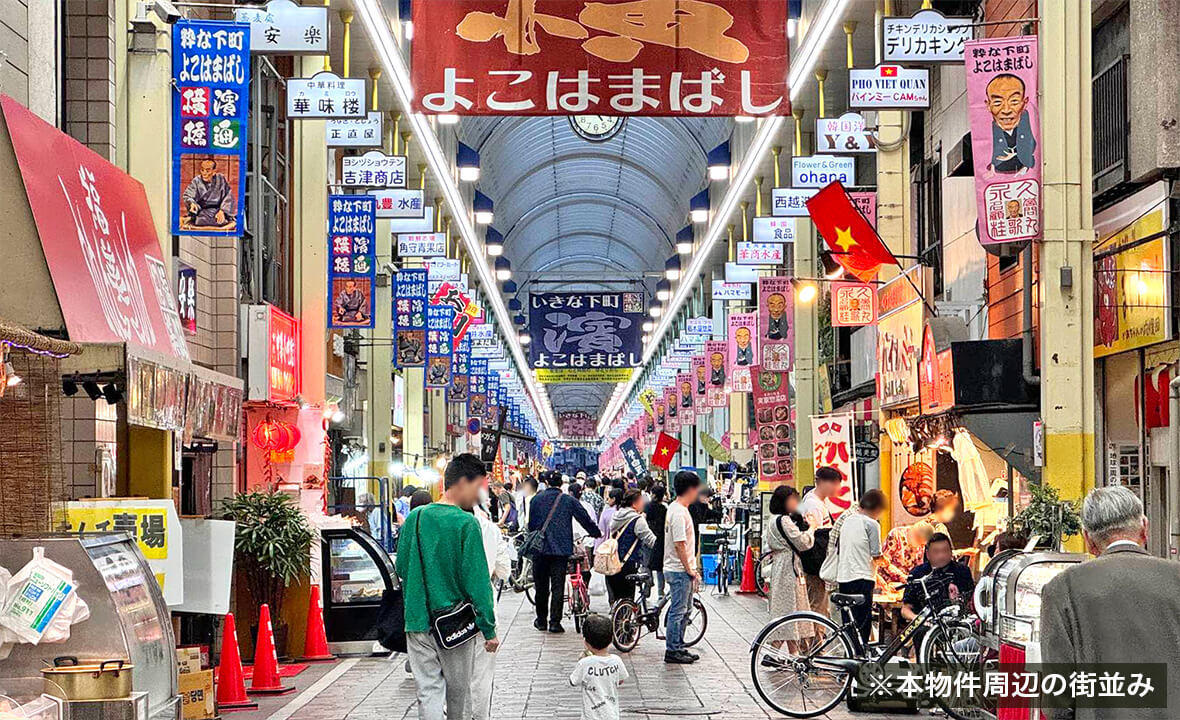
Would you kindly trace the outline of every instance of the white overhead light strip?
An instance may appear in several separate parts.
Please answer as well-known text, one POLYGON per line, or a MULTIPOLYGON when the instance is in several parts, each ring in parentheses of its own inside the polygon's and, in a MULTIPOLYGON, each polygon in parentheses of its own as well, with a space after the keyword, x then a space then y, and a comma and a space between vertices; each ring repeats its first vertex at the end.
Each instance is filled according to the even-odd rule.
MULTIPOLYGON (((734 211, 738 206, 753 175, 786 120, 783 116, 771 116, 761 124, 698 250, 687 270, 682 275, 686 280, 680 284, 644 351, 643 365, 649 362, 700 277, 707 259, 722 236, 734 211)), ((817 13, 815 19, 807 29, 797 62, 792 62, 788 80, 791 100, 795 100, 811 73, 833 30, 837 27, 849 0, 827 0, 817 13)), ((622 405, 630 395, 641 375, 641 368, 637 368, 621 393, 616 394, 607 407, 597 426, 598 435, 604 436, 622 405)))
POLYGON ((395 92, 411 123, 415 136, 420 142, 429 164, 435 175, 484 288, 506 342, 516 361, 519 373, 529 391, 534 406, 544 425, 549 437, 557 437, 557 424, 546 395, 534 380, 504 301, 497 290, 498 286, 492 270, 484 258, 483 248, 476 234, 461 194, 450 172, 450 165, 443 153, 437 137, 423 114, 412 112, 413 89, 410 82, 408 69, 381 9, 379 0, 357 0, 355 4, 371 36, 387 76, 391 78, 395 92))

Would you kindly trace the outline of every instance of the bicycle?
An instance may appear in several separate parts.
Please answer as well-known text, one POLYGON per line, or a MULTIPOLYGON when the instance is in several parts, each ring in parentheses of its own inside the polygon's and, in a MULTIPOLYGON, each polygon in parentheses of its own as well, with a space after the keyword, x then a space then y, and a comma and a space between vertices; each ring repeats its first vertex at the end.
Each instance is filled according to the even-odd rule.
POLYGON ((736 555, 730 545, 730 533, 735 526, 720 526, 716 539, 716 552, 715 557, 716 563, 715 576, 717 581, 714 590, 716 594, 728 596, 730 580, 735 574, 736 555))
POLYGON ((763 598, 768 598, 770 590, 770 567, 775 555, 775 551, 767 551, 759 556, 754 566, 754 583, 757 594, 763 598))
MULTIPOLYGON (((670 595, 663 596, 654 608, 649 607, 647 598, 653 582, 647 572, 626 575, 626 579, 638 581, 639 600, 621 598, 616 601, 611 611, 613 644, 620 652, 627 653, 634 649, 644 634, 653 633, 660 639, 664 639, 663 630, 666 626, 667 609, 670 605, 670 595)), ((689 647, 696 645, 704 636, 708 623, 708 616, 704 604, 694 592, 684 635, 684 646, 689 647)))
POLYGON ((585 560, 585 555, 575 554, 569 560, 569 570, 567 578, 566 594, 569 612, 574 621, 575 632, 581 633, 582 623, 589 614, 590 604, 590 599, 588 587, 583 575, 585 560))
MULTIPOLYGON (((980 654, 961 641, 977 639, 970 624, 958 618, 958 607, 954 604, 935 610, 928 582, 934 579, 928 576, 915 581, 926 597, 926 607, 885 648, 864 646, 850 609, 865 602, 864 596, 833 593, 829 600, 840 609, 845 622, 839 626, 825 616, 809 611, 796 612, 774 620, 765 626, 751 645, 751 673, 755 688, 762 700, 778 712, 796 718, 809 718, 827 713, 848 696, 854 679, 863 667, 874 664, 883 666, 923 629, 928 630, 918 649, 919 663, 951 664, 954 668, 976 670, 980 654)), ((976 708, 961 708, 947 705, 955 699, 935 697, 943 710, 958 720, 978 720, 987 716, 975 713, 976 708)))
POLYGON ((519 547, 523 541, 526 533, 518 532, 509 536, 509 541, 512 555, 514 556, 511 573, 508 579, 500 582, 497 591, 497 600, 499 600, 505 587, 509 587, 516 593, 523 592, 530 604, 535 604, 533 589, 534 583, 531 559, 520 554, 519 547))

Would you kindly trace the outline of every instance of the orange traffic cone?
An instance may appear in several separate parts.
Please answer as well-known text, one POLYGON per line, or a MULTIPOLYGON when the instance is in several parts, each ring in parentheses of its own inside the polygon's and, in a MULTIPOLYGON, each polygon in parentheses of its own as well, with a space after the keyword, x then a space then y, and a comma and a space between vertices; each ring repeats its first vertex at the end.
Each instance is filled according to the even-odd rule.
POLYGON ((255 645, 253 672, 249 693, 279 695, 293 692, 295 688, 282 685, 280 678, 269 608, 268 604, 261 604, 258 625, 258 636, 255 645))
POLYGON ((755 571, 752 548, 747 548, 742 571, 742 577, 739 592, 744 593, 753 593, 757 592, 755 576, 755 571))
POLYGON ((232 613, 228 613, 225 618, 221 651, 221 659, 218 671, 218 680, 216 688, 216 699, 217 709, 221 711, 249 710, 256 709, 258 704, 248 700, 236 632, 235 621, 232 613))
POLYGON ((310 590, 309 608, 308 613, 303 656, 299 658, 299 662, 334 662, 336 658, 329 650, 327 643, 325 627, 321 603, 320 586, 312 584, 310 590))

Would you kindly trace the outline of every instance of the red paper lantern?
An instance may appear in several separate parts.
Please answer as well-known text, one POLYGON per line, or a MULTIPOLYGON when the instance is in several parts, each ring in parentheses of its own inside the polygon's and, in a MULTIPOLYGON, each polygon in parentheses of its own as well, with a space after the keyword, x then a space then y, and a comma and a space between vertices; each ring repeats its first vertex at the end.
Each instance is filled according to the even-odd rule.
POLYGON ((291 451, 297 446, 301 439, 301 432, 294 425, 281 421, 267 420, 256 425, 251 435, 252 441, 259 450, 279 453, 291 451))

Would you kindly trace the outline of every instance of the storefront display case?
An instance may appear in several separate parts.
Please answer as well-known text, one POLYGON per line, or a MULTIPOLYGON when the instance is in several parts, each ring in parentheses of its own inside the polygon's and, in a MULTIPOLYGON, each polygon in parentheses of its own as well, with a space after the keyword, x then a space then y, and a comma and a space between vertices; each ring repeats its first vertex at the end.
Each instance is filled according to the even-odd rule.
MULTIPOLYGON (((180 716, 175 645, 169 613, 154 575, 133 539, 122 533, 0 538, 0 565, 15 575, 33 556, 34 547, 43 547, 45 557, 72 570, 79 597, 89 605, 90 618, 71 626, 70 638, 64 642, 14 645, 8 658, 0 661, 0 694, 5 694, 5 685, 17 683, 18 679, 38 677, 42 668, 53 665, 55 657, 74 656, 80 661, 125 660, 133 666, 132 694, 122 700, 129 709, 127 717, 137 720, 177 720, 180 716)), ((65 718, 88 717, 85 706, 90 702, 67 701, 65 718)))
POLYGON ((1086 555, 1072 553, 1007 551, 994 558, 982 574, 975 593, 975 604, 983 624, 983 637, 994 647, 1006 645, 1039 655, 1039 621, 1043 588, 1048 582, 1069 567, 1086 559, 1086 555))
POLYGON ((324 529, 322 533, 322 553, 324 593, 324 620, 329 647, 335 655, 369 654, 377 637, 376 624, 382 608, 396 587, 395 572, 391 557, 372 536, 363 531, 352 529, 324 529))

